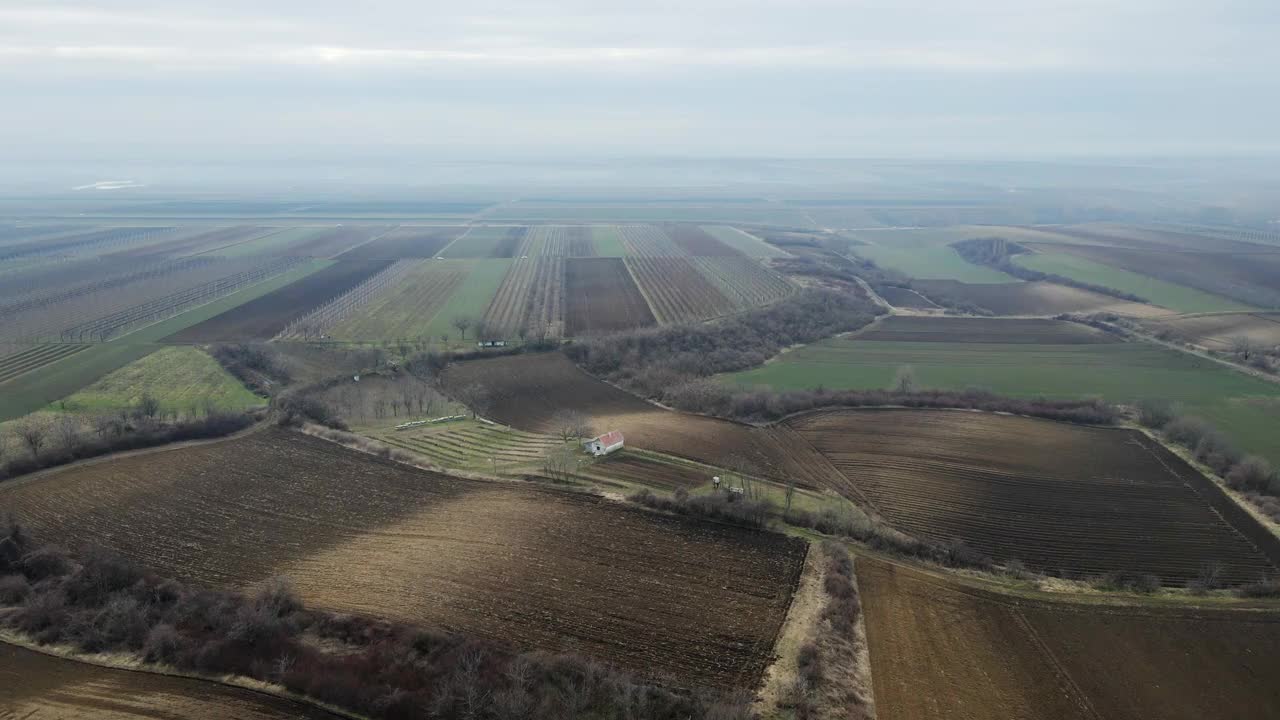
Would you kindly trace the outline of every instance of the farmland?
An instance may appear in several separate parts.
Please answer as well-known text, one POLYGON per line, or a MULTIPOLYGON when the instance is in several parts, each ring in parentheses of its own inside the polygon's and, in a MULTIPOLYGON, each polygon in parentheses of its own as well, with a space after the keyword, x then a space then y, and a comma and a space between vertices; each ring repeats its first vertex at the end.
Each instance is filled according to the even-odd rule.
POLYGON ((1280 712, 1280 694, 1269 680, 1280 648, 1280 615, 1242 610, 1150 608, 1113 605, 1036 602, 865 557, 857 561, 858 584, 865 612, 877 713, 879 720, 944 720, 990 718, 1039 718, 1045 720, 1071 720, 1088 718, 1196 720, 1207 717, 1270 717, 1280 712))
POLYGON ((301 241, 289 246, 289 254, 307 257, 327 258, 339 255, 390 230, 389 226, 342 225, 335 227, 321 229, 304 237, 301 241))
POLYGON ((560 257, 537 256, 527 259, 515 259, 483 316, 482 324, 492 336, 502 338, 515 337, 523 331, 535 336, 546 335, 552 337, 562 337, 564 326, 564 259, 560 257))
POLYGON ((609 332, 653 325, 656 321, 644 297, 636 286, 622 258, 569 258, 565 264, 565 334, 576 335, 609 332))
POLYGON ((660 408, 585 374, 559 352, 475 361, 452 365, 443 377, 447 390, 477 385, 485 388, 484 415, 515 428, 532 433, 552 433, 556 431, 555 415, 561 410, 575 410, 585 414, 596 434, 616 429, 623 430, 629 445, 721 467, 740 458, 754 468, 755 474, 815 488, 829 486, 840 477, 829 463, 787 428, 759 428, 660 408))
POLYGON ((953 249, 947 246, 901 247, 893 245, 856 246, 855 253, 884 267, 900 271, 913 278, 953 280, 968 283, 1017 283, 1016 279, 996 270, 967 262, 953 249))
POLYGON ((690 260, 699 271, 713 283, 738 308, 746 308, 770 303, 794 293, 796 289, 791 283, 777 273, 758 262, 749 258, 733 257, 701 258, 695 257, 690 260))
POLYGON ((307 436, 275 429, 241 438, 78 466, 28 482, 0 487, 0 505, 15 513, 37 537, 73 547, 96 541, 172 577, 223 587, 246 588, 277 574, 289 575, 304 600, 313 606, 444 627, 531 648, 585 653, 644 674, 668 672, 689 682, 720 687, 752 687, 764 668, 804 558, 805 544, 770 534, 653 515, 589 496, 447 477, 380 460, 307 436), (255 538, 253 553, 229 538, 255 538))
POLYGON ((626 255, 626 250, 621 240, 618 229, 614 226, 602 225, 592 225, 589 230, 595 250, 594 255, 609 257, 621 257, 626 255))
POLYGON ((471 271, 468 261, 428 261, 416 265, 378 300, 365 307, 361 312, 338 323, 329 329, 330 336, 340 340, 372 341, 387 338, 414 338, 423 336, 432 320, 471 271))
POLYGON ((69 396, 60 404, 73 412, 99 412, 134 407, 144 394, 157 399, 163 412, 189 412, 209 406, 235 410, 265 404, 265 400, 253 395, 206 353, 193 347, 165 347, 133 362, 69 396))
POLYGON ((1183 339, 1214 350, 1227 350, 1242 338, 1261 346, 1280 345, 1280 313, 1215 313, 1150 319, 1142 322, 1143 326, 1154 332, 1168 332, 1178 339, 1183 339))
POLYGON ((513 467, 538 465, 548 451, 563 444, 560 440, 549 436, 526 433, 477 422, 457 421, 440 426, 425 426, 403 430, 388 430, 369 433, 381 442, 427 457, 438 466, 451 468, 505 471, 513 467))
POLYGON ((89 347, 85 344, 63 343, 49 343, 34 346, 0 357, 0 383, 6 382, 26 373, 40 368, 74 354, 89 347))
POLYGON ((593 228, 586 226, 539 226, 530 229, 520 249, 517 253, 517 257, 528 257, 544 255, 558 257, 589 257, 597 255, 592 236, 593 228))
POLYGON ((689 255, 707 257, 733 257, 741 255, 738 251, 696 225, 682 224, 668 224, 662 227, 666 234, 689 255))
POLYGON ((734 309, 734 304, 727 298, 691 264, 690 259, 678 257, 630 257, 624 261, 660 323, 670 324, 702 320, 728 313, 734 309))
POLYGON ((1224 297, 1216 296, 1188 287, 1173 284, 1148 276, 1115 268, 1064 252, 1051 252, 1043 250, 1035 253, 1019 255, 1014 258, 1017 264, 1034 270, 1061 275, 1083 282, 1112 288, 1144 298, 1156 305, 1183 313, 1246 310, 1250 307, 1224 297))
POLYGON ((1145 398, 1179 403, 1188 413, 1208 419, 1244 449, 1280 461, 1280 441, 1276 440, 1274 413, 1280 398, 1280 386, 1228 369, 1214 362, 1145 343, 1093 342, 1108 339, 1094 332, 1044 320, 1037 330, 1023 323, 1000 329, 1011 320, 983 319, 893 317, 857 337, 830 339, 788 352, 764 366, 724 377, 726 381, 747 386, 764 385, 780 390, 818 387, 876 389, 889 388, 899 367, 910 366, 920 387, 959 390, 977 386, 1007 396, 1073 398, 1100 396, 1112 402, 1132 403, 1145 398), (1070 329, 1046 331, 1045 327, 1070 329))
POLYGON ((476 226, 445 247, 440 254, 446 258, 512 258, 525 238, 528 228, 519 226, 476 226))
POLYGON ((242 720, 330 720, 339 716, 311 706, 252 690, 230 687, 212 682, 104 667, 54 657, 6 643, 0 643, 0 704, 7 718, 58 718, 62 720, 164 720, 172 718, 235 718, 242 720))
POLYGON ((1276 569, 1280 556, 1280 542, 1240 509, 1229 515, 1231 525, 1218 514, 1232 502, 1212 490, 1212 483, 1167 450, 1135 431, 1092 428, 1020 417, 958 411, 850 410, 814 413, 794 418, 786 423, 828 458, 886 520, 908 533, 941 542, 959 539, 999 560, 1020 560, 1036 570, 1086 577, 1116 571, 1147 572, 1178 585, 1195 578, 1208 563, 1220 565, 1223 583, 1246 583, 1276 569))
POLYGON ((912 284, 915 289, 931 299, 945 298, 970 303, 998 315, 1029 316, 1050 316, 1065 313, 1081 313, 1110 312, 1137 317, 1149 317, 1172 313, 1149 305, 1125 301, 1085 290, 1042 281, 1028 282, 981 284, 959 282, 952 280, 916 280, 912 284))
POLYGON ((626 225, 616 227, 628 256, 661 257, 682 256, 687 254, 686 250, 675 242, 670 236, 659 227, 650 225, 626 225))
POLYGON ((898 308, 919 309, 930 309, 939 307, 920 294, 910 289, 891 286, 887 286, 879 289, 879 293, 883 299, 891 305, 898 308))
POLYGON ((761 258, 787 257, 788 253, 745 231, 733 227, 718 225, 708 225, 700 227, 703 231, 709 234, 724 244, 749 257, 761 258))
POLYGON ((457 226, 401 226, 365 244, 351 250, 345 259, 360 258, 388 258, 392 259, 427 258, 435 257, 439 251, 452 242, 464 232, 465 228, 457 226))

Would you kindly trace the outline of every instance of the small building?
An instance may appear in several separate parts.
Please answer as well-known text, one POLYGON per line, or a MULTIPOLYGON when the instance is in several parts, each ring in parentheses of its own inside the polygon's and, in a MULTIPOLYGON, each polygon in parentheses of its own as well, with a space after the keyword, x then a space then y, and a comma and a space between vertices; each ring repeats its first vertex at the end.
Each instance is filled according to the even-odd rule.
POLYGON ((590 453, 595 456, 601 456, 606 455, 623 448, 624 444, 624 438, 622 432, 614 430, 604 434, 598 437, 587 440, 583 442, 584 448, 590 453))

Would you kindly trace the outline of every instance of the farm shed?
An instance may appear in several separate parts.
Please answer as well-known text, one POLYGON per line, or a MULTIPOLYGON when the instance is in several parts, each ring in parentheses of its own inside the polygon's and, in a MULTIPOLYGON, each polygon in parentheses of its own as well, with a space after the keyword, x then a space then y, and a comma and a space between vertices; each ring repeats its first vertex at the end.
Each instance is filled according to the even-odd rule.
POLYGON ((587 451, 596 456, 601 456, 606 455, 620 449, 624 446, 624 439, 621 432, 615 430, 604 434, 598 437, 586 440, 583 444, 587 451))

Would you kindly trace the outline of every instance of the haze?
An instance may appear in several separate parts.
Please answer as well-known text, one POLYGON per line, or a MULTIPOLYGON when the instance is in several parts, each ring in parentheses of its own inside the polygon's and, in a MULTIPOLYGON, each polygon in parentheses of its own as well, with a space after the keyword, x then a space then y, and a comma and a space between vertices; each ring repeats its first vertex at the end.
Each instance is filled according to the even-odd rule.
POLYGON ((11 0, 0 9, 0 78, 9 111, 0 116, 9 180, 57 176, 87 182, 109 179, 84 172, 210 164, 280 168, 320 161, 385 166, 452 160, 618 157, 799 157, 1064 158, 1132 156, 1247 156, 1276 153, 1280 6, 1270 2, 1166 0, 978 0, 974 2, 825 0, 687 3, 554 1, 453 3, 211 0, 79 2, 11 0))

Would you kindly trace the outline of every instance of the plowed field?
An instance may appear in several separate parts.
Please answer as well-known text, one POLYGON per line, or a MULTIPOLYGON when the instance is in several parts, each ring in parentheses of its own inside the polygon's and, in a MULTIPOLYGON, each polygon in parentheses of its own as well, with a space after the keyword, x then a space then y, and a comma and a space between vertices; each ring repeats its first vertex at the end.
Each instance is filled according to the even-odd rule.
POLYGON ((694 268, 688 258, 676 257, 628 257, 625 262, 651 306, 657 319, 664 324, 670 324, 699 321, 727 314, 735 309, 735 305, 710 282, 694 268))
POLYGON ((998 283, 967 283, 950 280, 914 280, 914 287, 928 297, 934 295, 971 303, 999 315, 1027 315, 1048 316, 1066 313, 1112 312, 1138 317, 1144 317, 1171 314, 1167 310, 1144 304, 1129 302, 1087 291, 1046 282, 998 283))
POLYGON ((700 523, 645 512, 590 496, 508 484, 461 480, 388 462, 304 435, 270 429, 238 439, 80 465, 57 473, 0 487, 0 506, 11 512, 40 539, 72 547, 99 542, 164 574, 195 582, 243 589, 276 574, 291 577, 302 598, 314 606, 463 631, 528 648, 583 653, 644 673, 670 673, 681 683, 727 687, 753 687, 766 664, 804 558, 805 543, 768 533, 700 523))
POLYGON ((1271 681, 1280 669, 1280 615, 1274 612, 1132 607, 1036 602, 990 592, 931 574, 863 557, 857 560, 858 583, 865 615, 878 720, 1099 720, 1202 720, 1206 718, 1267 718, 1280 716, 1280 686, 1271 681))
POLYGON ((914 535, 939 541, 959 539, 999 560, 1018 559, 1035 569, 1078 577, 1122 570, 1151 573, 1179 586, 1196 577, 1208 563, 1220 564, 1224 583, 1249 583, 1276 569, 1280 543, 1184 462, 1138 432, 1084 427, 1027 418, 961 411, 847 410, 816 413, 794 418, 787 423, 829 459, 890 523, 914 535))
POLYGON ((331 228, 322 229, 293 245, 289 249, 289 254, 313 257, 330 257, 344 253, 354 247, 388 231, 388 226, 343 225, 331 228))
POLYGON ((699 256, 742 256, 739 252, 705 231, 700 226, 684 224, 667 224, 663 229, 670 238, 690 255, 699 256))
POLYGON ((1177 336, 1215 350, 1229 350, 1237 340, 1246 339, 1260 346, 1280 346, 1280 313, 1219 313, 1213 314, 1181 316, 1148 320, 1142 324, 1153 332, 1170 331, 1177 336))
POLYGON ((459 236, 466 228, 454 226, 439 227, 421 226, 402 226, 378 238, 351 250, 339 259, 359 259, 382 258, 398 259, 415 258, 432 258, 443 248, 459 236))
POLYGON ((388 266, 392 259, 374 259, 341 261, 279 289, 257 298, 179 332, 165 339, 175 342, 216 342, 258 339, 267 340, 284 330, 289 321, 299 318, 322 303, 341 295, 388 266))
POLYGON ((880 288, 879 293, 887 302, 896 307, 903 308, 917 308, 924 309, 938 307, 932 302, 913 290, 895 287, 880 288))
POLYGON ((656 321, 651 310, 636 285, 621 258, 570 258, 565 261, 565 335, 581 335, 612 332, 654 325, 656 321))
POLYGON ((517 253, 517 257, 525 256, 529 257, 542 255, 558 257, 591 257, 597 255, 592 239, 591 228, 587 226, 538 226, 530 229, 520 249, 517 253))
POLYGON ((912 316, 890 316, 884 318, 872 328, 857 335, 859 340, 872 341, 1026 344, 1066 345, 1083 344, 1105 344, 1119 342, 1115 336, 1075 323, 1045 319, 1012 319, 912 316))
POLYGON ((807 487, 826 487, 842 482, 842 476, 819 454, 787 427, 758 428, 711 418, 666 410, 585 374, 559 352, 456 363, 447 370, 444 380, 448 389, 479 384, 488 394, 484 415, 527 432, 555 433, 555 414, 562 409, 583 411, 597 433, 618 429, 624 433, 628 445, 682 457, 719 467, 739 456, 748 460, 760 475, 784 481, 790 480, 807 487))
POLYGON ((564 258, 544 256, 515 259, 483 316, 483 324, 495 338, 514 338, 522 327, 535 337, 543 333, 552 337, 562 336, 564 326, 564 258))
POLYGON ((233 718, 237 720, 315 720, 341 717, 314 707, 265 694, 204 681, 107 668, 50 656, 0 642, 0 717, 30 720, 161 720, 212 718, 233 718))

